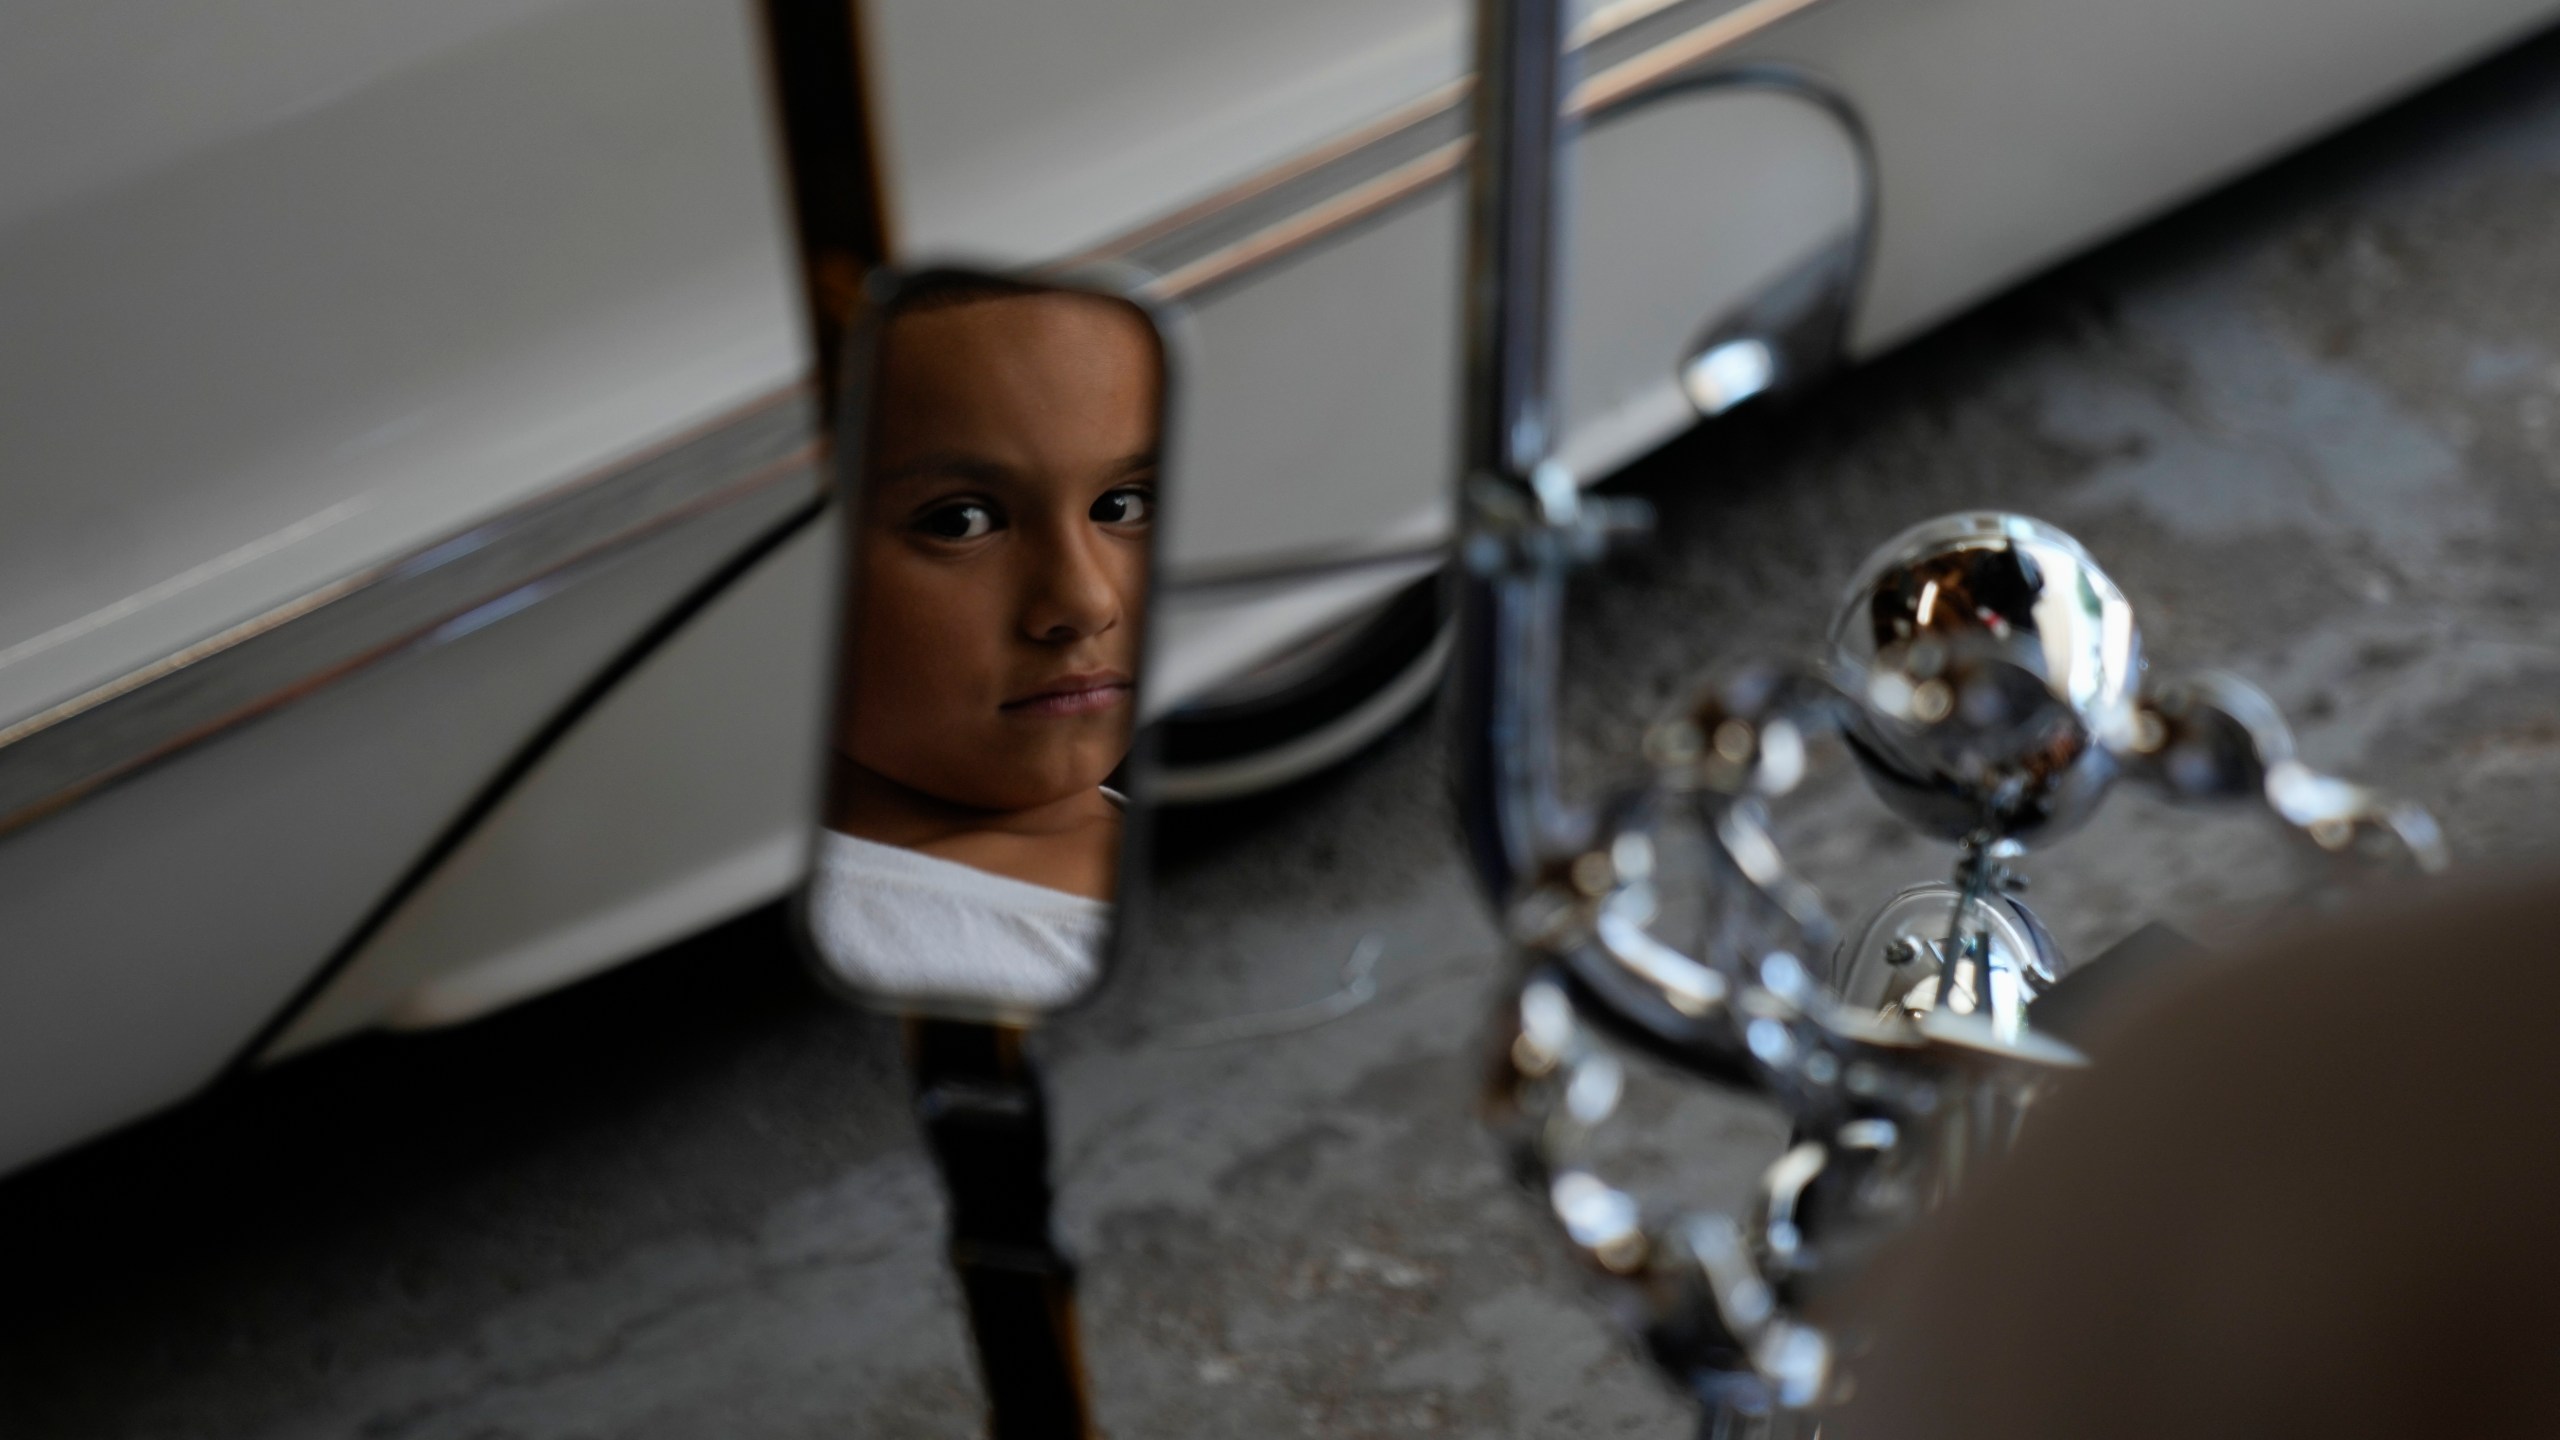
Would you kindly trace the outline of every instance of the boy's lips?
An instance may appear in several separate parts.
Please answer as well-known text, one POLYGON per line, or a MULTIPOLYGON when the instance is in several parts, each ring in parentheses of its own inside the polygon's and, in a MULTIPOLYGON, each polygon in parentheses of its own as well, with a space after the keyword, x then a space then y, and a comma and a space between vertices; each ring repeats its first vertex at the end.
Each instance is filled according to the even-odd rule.
POLYGON ((1130 678, 1122 672, 1102 671, 1068 675, 1048 682, 1029 694, 1004 702, 1001 708, 1008 714, 1047 717, 1086 715, 1106 710, 1125 702, 1132 688, 1130 678))

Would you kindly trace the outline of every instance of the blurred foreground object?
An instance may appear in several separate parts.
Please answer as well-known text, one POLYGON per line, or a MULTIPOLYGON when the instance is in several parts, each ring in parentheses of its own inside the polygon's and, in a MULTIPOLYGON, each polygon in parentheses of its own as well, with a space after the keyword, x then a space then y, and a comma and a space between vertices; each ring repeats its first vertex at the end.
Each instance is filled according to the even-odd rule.
POLYGON ((1842 1304, 1875 1338, 1839 1431, 1858 1440, 2030 1437, 2378 1436, 2548 1434, 2560 1426, 2548 1359, 2560 1350, 2560 1248, 2549 1225, 2550 1135, 2560 1128, 2560 1063, 2547 1034, 2560 989, 2548 952, 2560 894, 2549 873, 2433 897, 2394 914, 2352 916, 2242 961, 2176 971, 2090 1043, 2100 1063, 2037 1121, 2003 1168, 1880 1261, 1863 1293, 1842 1304))

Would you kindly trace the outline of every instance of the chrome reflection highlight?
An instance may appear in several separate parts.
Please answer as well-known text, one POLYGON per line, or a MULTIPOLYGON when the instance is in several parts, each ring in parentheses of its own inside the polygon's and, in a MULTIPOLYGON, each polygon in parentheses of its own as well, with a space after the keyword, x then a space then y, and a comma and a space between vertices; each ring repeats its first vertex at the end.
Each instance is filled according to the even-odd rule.
POLYGON ((1679 378, 1683 393, 1702 417, 1715 417, 1768 390, 1777 376, 1777 360, 1769 345, 1759 338, 1744 338, 1721 343, 1697 355, 1682 367, 1679 378))

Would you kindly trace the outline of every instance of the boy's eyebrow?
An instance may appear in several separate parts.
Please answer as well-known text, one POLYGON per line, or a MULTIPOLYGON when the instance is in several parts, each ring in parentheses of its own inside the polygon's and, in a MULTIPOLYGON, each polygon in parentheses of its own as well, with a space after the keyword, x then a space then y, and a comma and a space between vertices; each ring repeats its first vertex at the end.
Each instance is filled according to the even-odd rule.
POLYGON ((933 452, 869 474, 870 485, 878 486, 920 479, 947 477, 964 479, 987 484, 1005 484, 1016 478, 1011 468, 999 462, 960 452, 933 452))
MULTIPOLYGON (((1016 483, 1022 478, 1012 467, 995 460, 962 452, 931 452, 868 474, 867 483, 874 488, 927 479, 960 479, 996 487, 1016 483)), ((1150 473, 1160 466, 1160 450, 1154 447, 1122 457, 1105 468, 1105 474, 1116 479, 1150 473)))

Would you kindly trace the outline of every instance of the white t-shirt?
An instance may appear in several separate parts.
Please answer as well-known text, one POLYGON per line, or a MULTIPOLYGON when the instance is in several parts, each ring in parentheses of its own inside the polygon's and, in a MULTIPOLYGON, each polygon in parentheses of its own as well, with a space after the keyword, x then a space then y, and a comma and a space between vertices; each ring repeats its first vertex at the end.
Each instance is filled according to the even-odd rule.
POLYGON ((1081 996, 1098 976, 1115 909, 1110 903, 990 873, 961 863, 824 829, 820 832, 810 922, 818 953, 829 968, 860 991, 900 1003, 927 998, 1003 1012, 1046 1012, 1081 996))

